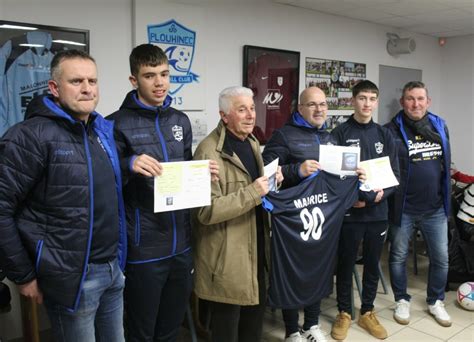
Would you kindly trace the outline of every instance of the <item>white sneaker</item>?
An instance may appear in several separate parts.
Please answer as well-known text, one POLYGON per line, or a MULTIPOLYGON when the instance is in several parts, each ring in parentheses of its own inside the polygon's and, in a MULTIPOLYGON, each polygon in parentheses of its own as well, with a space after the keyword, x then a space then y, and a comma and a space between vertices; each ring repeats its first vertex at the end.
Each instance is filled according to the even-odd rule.
POLYGON ((405 325, 409 324, 410 318, 410 302, 405 300, 406 299, 402 299, 398 301, 397 300, 395 311, 393 316, 396 321, 400 324, 405 325))
POLYGON ((452 324, 451 319, 445 308, 444 304, 441 300, 437 300, 434 305, 428 305, 430 314, 431 314, 440 325, 444 327, 450 327, 452 324))
POLYGON ((327 342, 327 340, 323 332, 320 328, 319 325, 315 325, 310 328, 310 329, 305 331, 303 330, 301 336, 306 339, 302 339, 304 340, 314 342, 327 342))
POLYGON ((284 341, 287 342, 305 342, 305 340, 301 335, 299 332, 296 332, 290 335, 291 336, 286 337, 284 341))

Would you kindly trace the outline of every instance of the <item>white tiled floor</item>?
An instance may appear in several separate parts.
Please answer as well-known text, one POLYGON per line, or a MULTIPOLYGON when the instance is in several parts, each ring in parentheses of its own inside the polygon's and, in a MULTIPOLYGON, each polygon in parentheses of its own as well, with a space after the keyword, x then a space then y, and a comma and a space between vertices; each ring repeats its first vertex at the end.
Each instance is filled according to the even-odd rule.
MULTIPOLYGON (((426 256, 418 255, 418 275, 414 275, 412 265, 413 265, 411 257, 408 262, 409 267, 408 271, 409 277, 408 291, 412 295, 411 306, 411 320, 409 325, 404 326, 395 322, 393 318, 394 303, 393 296, 389 283, 389 275, 387 267, 387 255, 386 251, 382 258, 382 266, 388 285, 388 294, 384 294, 380 283, 375 305, 375 310, 380 321, 388 331, 389 336, 385 341, 396 342, 435 342, 439 341, 460 342, 474 342, 474 311, 466 311, 459 306, 456 301, 456 290, 447 292, 445 302, 446 308, 453 321, 452 327, 446 328, 437 324, 427 311, 427 306, 425 301, 428 266, 428 261, 426 256)), ((263 341, 270 342, 283 341, 285 330, 280 310, 273 312, 269 309, 266 313, 263 330, 263 341)), ((330 336, 331 326, 337 312, 335 293, 322 301, 322 312, 320 316, 320 324, 327 335, 328 341, 333 341, 330 336)), ((357 319, 351 325, 346 341, 378 341, 357 325, 357 319)), ((191 341, 189 333, 183 330, 180 341, 191 341)), ((354 290, 356 308, 361 307, 358 292, 354 290)), ((357 266, 361 275, 362 271, 361 266, 357 266)), ((299 321, 302 323, 302 313, 299 321)))

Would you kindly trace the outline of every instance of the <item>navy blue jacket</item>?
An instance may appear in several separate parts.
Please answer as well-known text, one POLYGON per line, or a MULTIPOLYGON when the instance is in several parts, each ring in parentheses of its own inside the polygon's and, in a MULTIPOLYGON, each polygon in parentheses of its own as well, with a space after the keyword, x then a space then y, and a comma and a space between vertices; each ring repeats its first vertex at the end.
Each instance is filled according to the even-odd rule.
MULTIPOLYGON (((394 224, 400 225, 405 202, 408 180, 410 173, 410 164, 408 152, 408 140, 403 121, 403 109, 385 126, 391 131, 398 149, 398 155, 400 171, 400 185, 396 190, 394 196, 389 197, 389 221, 394 224)), ((450 172, 451 156, 448 129, 444 120, 435 114, 428 112, 427 114, 431 123, 440 136, 443 153, 443 166, 442 185, 443 203, 446 216, 448 217, 450 212, 450 197, 451 191, 450 172)))
POLYGON ((278 158, 281 166, 284 179, 282 187, 287 188, 299 184, 302 179, 299 173, 300 165, 307 159, 319 160, 319 148, 320 144, 336 144, 325 127, 319 129, 308 124, 298 112, 295 112, 287 123, 281 128, 274 131, 270 139, 266 145, 262 154, 265 165, 278 158))
MULTIPOLYGON (((75 311, 78 305, 89 257, 93 225, 93 187, 92 168, 87 133, 84 125, 73 118, 53 102, 51 98, 42 96, 34 99, 27 109, 25 120, 9 129, 0 142, 0 264, 5 268, 8 278, 18 284, 24 284, 36 278, 40 288, 48 299, 75 311)), ((119 161, 113 136, 113 125, 94 112, 93 116, 92 127, 101 140, 113 167, 118 195, 119 221, 117 232, 120 236, 117 255, 122 269, 125 265, 126 253, 125 215, 121 192, 122 188, 119 161)))
MULTIPOLYGON (((379 125, 372 120, 366 124, 357 123, 353 114, 347 121, 334 129, 331 133, 340 146, 359 146, 361 150, 361 156, 360 160, 362 161, 389 156, 391 167, 397 179, 399 180, 399 171, 397 153, 397 149, 392 136, 388 129, 379 125)), ((361 208, 349 208, 343 221, 351 222, 388 221, 388 211, 387 198, 391 196, 395 191, 396 187, 384 189, 384 194, 380 202, 376 203, 374 201, 377 194, 373 191, 369 192, 359 191, 359 199, 366 202, 366 206, 361 208)))
POLYGON ((128 238, 128 263, 135 264, 158 261, 189 250, 191 229, 190 222, 190 211, 186 210, 158 213, 153 213, 154 178, 133 173, 130 168, 137 155, 146 154, 156 159, 160 162, 185 161, 192 160, 192 134, 190 121, 186 114, 171 107, 171 96, 166 98, 162 107, 150 107, 139 101, 136 91, 131 91, 127 95, 119 110, 106 118, 115 120, 115 136, 121 160, 126 210, 128 238))

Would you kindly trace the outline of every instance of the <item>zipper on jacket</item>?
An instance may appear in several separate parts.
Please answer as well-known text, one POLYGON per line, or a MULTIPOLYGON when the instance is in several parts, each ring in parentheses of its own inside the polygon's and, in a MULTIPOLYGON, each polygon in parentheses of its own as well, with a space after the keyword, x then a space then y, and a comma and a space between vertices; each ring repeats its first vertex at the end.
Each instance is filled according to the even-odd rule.
MULTIPOLYGON (((159 123, 159 117, 160 111, 158 108, 155 123, 155 127, 159 138, 162 150, 163 156, 165 162, 168 162, 169 160, 168 154, 166 148, 166 143, 161 131, 159 123)), ((173 226, 173 233, 172 250, 172 254, 176 254, 177 238, 176 219, 175 214, 174 212, 170 212, 172 222, 173 226)))
POLYGON ((36 251, 35 256, 36 254, 36 259, 35 268, 36 272, 38 272, 40 264, 42 251, 44 241, 41 239, 37 241, 36 247, 36 251))
POLYGON ((402 204, 401 209, 400 219, 401 221, 401 216, 405 207, 406 202, 406 198, 408 187, 409 180, 410 176, 410 168, 411 170, 410 163, 410 157, 409 150, 408 137, 404 128, 402 116, 400 115, 397 121, 397 122, 399 126, 402 137, 404 142, 407 149, 407 156, 408 160, 407 165, 407 175, 405 187, 403 194, 402 204))
POLYGON ((174 212, 170 212, 171 216, 173 228, 173 242, 172 253, 173 255, 176 253, 177 243, 177 237, 176 220, 176 216, 174 212))
POLYGON ((322 145, 321 144, 319 136, 316 132, 315 134, 317 145, 318 146, 322 145))
POLYGON ((139 246, 140 242, 141 231, 140 230, 140 211, 137 207, 135 210, 135 246, 139 246))
POLYGON ((87 272, 88 265, 88 261, 90 254, 91 243, 92 239, 94 214, 93 213, 94 204, 93 197, 93 179, 92 164, 90 152, 88 136, 86 128, 81 124, 83 132, 83 139, 84 143, 88 174, 89 178, 88 180, 89 192, 89 223, 87 245, 83 268, 80 282, 78 290, 73 307, 70 311, 75 312, 77 309, 81 295, 83 285, 87 272))
POLYGON ((98 127, 97 128, 96 133, 100 138, 112 165, 115 177, 115 186, 117 191, 118 197, 119 219, 119 241, 117 250, 118 254, 118 259, 121 270, 123 271, 125 267, 127 255, 127 236, 126 229, 123 228, 126 223, 125 212, 122 194, 122 188, 120 170, 120 166, 118 160, 117 161, 118 156, 116 151, 116 147, 112 135, 112 140, 109 134, 113 135, 113 124, 112 126, 112 132, 108 132, 98 127))

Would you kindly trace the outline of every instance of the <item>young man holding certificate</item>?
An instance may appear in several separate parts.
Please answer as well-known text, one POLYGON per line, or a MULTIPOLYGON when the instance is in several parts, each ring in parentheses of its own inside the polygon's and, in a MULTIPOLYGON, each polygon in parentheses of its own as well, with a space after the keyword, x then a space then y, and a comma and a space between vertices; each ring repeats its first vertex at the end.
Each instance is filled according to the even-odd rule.
MULTIPOLYGON (((373 310, 379 278, 378 265, 388 226, 388 208, 386 199, 394 192, 395 186, 385 189, 374 189, 367 192, 359 191, 359 201, 345 215, 339 245, 337 272, 337 299, 339 312, 333 325, 331 333, 332 337, 337 340, 343 340, 347 337, 347 333, 351 323, 351 311, 352 271, 358 255, 359 245, 363 239, 363 256, 364 264, 362 302, 358 324, 375 337, 382 339, 387 338, 387 332, 377 319, 373 310)), ((352 103, 354 107, 354 113, 348 121, 335 128, 331 134, 341 146, 359 146, 361 150, 361 161, 388 156, 394 174, 398 179, 398 162, 394 140, 388 130, 373 121, 372 114, 377 105, 379 92, 377 86, 367 79, 356 84, 353 89, 352 103)))
MULTIPOLYGON (((163 170, 161 163, 172 161, 188 161, 192 159, 192 136, 190 120, 185 113, 171 107, 172 98, 168 94, 170 83, 170 76, 168 60, 165 54, 159 47, 149 44, 143 44, 134 48, 130 56, 131 75, 129 79, 135 89, 129 92, 119 110, 107 118, 115 120, 115 137, 120 155, 123 180, 128 233, 128 252, 125 287, 125 304, 127 335, 127 341, 175 341, 181 325, 192 288, 193 263, 191 249, 191 230, 189 209, 158 213, 154 213, 154 177, 162 174, 163 170)), ((217 168, 210 171, 217 174, 217 168)))

